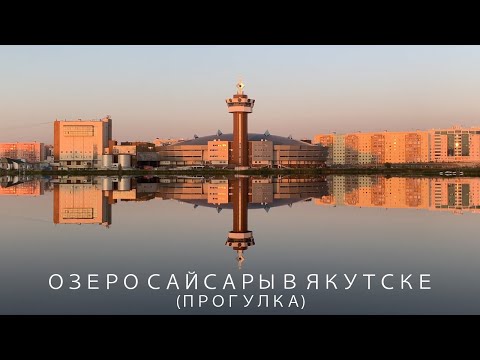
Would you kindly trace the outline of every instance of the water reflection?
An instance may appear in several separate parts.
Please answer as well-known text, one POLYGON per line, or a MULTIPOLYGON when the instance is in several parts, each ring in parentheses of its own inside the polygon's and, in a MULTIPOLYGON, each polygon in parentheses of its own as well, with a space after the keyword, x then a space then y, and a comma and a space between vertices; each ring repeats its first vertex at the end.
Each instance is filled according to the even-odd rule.
POLYGON ((219 213, 223 209, 233 209, 233 222, 232 229, 228 234, 226 245, 230 246, 237 254, 237 260, 240 268, 244 260, 244 251, 255 244, 252 230, 248 230, 248 207, 263 208, 268 212, 271 207, 286 205, 291 205, 295 202, 324 196, 328 194, 326 178, 269 178, 237 177, 218 179, 205 179, 201 177, 184 177, 168 178, 150 177, 136 178, 124 177, 120 178, 102 177, 93 178, 83 177, 71 177, 52 180, 54 184, 54 224, 99 224, 108 228, 112 223, 112 205, 120 201, 148 201, 156 198, 167 200, 172 199, 192 204, 195 208, 199 206, 206 206, 215 207, 219 213))
POLYGON ((233 224, 231 233, 242 233, 251 232, 248 228, 248 208, 263 208, 267 213, 272 207, 290 205, 298 201, 309 201, 313 199, 316 205, 368 207, 418 209, 438 211, 447 211, 457 214, 465 212, 480 213, 480 178, 427 178, 405 177, 363 176, 333 176, 310 178, 288 177, 239 177, 206 179, 202 177, 74 177, 50 179, 37 179, 14 176, 5 176, 0 178, 0 196, 40 196, 49 191, 54 192, 53 219, 55 224, 98 224, 107 227, 112 224, 112 205, 123 201, 175 200, 190 204, 194 206, 215 207, 218 213, 224 209, 233 209, 233 224))
MULTIPOLYGON (((351 274, 432 274, 432 291, 386 290, 379 285, 367 293, 361 284, 349 290, 305 292, 309 306, 304 312, 315 314, 479 313, 480 290, 477 277, 479 270, 476 214, 480 211, 480 178, 348 176, 311 177, 235 177, 215 178, 167 177, 79 177, 44 179, 0 177, 0 216, 2 220, 0 262, 4 270, 1 282, 4 289, 0 303, 1 313, 176 313, 175 300, 176 292, 157 292, 147 289, 145 276, 156 272, 165 276, 196 271, 199 275, 231 273, 235 279, 241 279, 242 274, 273 274, 280 279, 286 272, 297 275, 299 289, 307 289, 307 274, 351 274), (55 292, 48 287, 46 279, 53 273, 69 274, 78 273, 85 279, 88 274, 137 274, 145 282, 135 293, 120 286, 110 290, 90 291, 84 285, 80 292, 55 292)), ((253 313, 284 313, 286 308, 240 307, 231 310, 236 314, 253 313)), ((263 290, 251 287, 252 294, 264 294, 263 290)), ((219 313, 216 307, 205 309, 205 313, 219 313)))
POLYGON ((53 224, 97 224, 109 228, 112 223, 112 205, 125 201, 175 200, 190 204, 195 208, 201 206, 215 208, 218 213, 224 210, 232 210, 232 226, 225 243, 235 251, 239 268, 245 260, 245 251, 255 244, 253 230, 248 227, 248 209, 262 208, 267 212, 273 207, 291 205, 299 201, 313 201, 317 205, 418 209, 438 211, 447 211, 457 215, 465 212, 480 213, 480 178, 433 178, 362 176, 334 176, 309 178, 293 177, 251 177, 243 176, 206 179, 202 177, 78 177, 58 178, 49 180, 22 178, 15 176, 0 178, 0 195, 35 196, 43 195, 47 191, 53 191, 53 224))
MULTIPOLYGON (((253 233, 248 227, 248 208, 262 208, 268 212, 271 207, 287 205, 291 207, 294 202, 328 196, 328 185, 325 177, 313 178, 283 177, 262 178, 241 176, 218 179, 206 179, 202 177, 176 177, 172 178, 150 177, 123 177, 119 178, 109 177, 82 177, 54 178, 47 183, 53 185, 53 224, 97 224, 109 228, 112 223, 112 205, 120 201, 146 201, 154 199, 175 200, 193 204, 194 207, 203 206, 215 207, 219 213, 223 209, 233 209, 232 229, 228 234, 226 244, 236 252, 239 268, 245 260, 244 251, 255 244, 253 233)), ((19 194, 42 195, 45 181, 39 180, 21 181, 18 177, 6 183, 1 194, 15 193, 19 194)))
POLYGON ((329 194, 315 200, 316 205, 332 205, 366 207, 399 208, 421 209, 439 211, 448 211, 458 215, 464 212, 480 213, 480 178, 435 178, 395 177, 389 178, 377 176, 333 176, 328 178, 329 194))
POLYGON ((0 196, 39 196, 44 194, 45 188, 45 182, 38 180, 34 180, 28 177, 10 176, 0 176, 0 196))

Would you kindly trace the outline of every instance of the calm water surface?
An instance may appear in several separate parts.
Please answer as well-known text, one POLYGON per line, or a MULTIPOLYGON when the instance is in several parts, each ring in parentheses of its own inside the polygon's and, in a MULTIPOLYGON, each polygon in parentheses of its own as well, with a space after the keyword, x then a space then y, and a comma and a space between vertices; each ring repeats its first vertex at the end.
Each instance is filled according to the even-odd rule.
POLYGON ((480 314, 480 239, 480 178, 393 178, 361 176, 331 176, 314 178, 187 178, 89 178, 39 179, 1 178, 0 194, 0 314, 6 314, 381 314, 480 314), (214 307, 210 300, 199 307, 177 309, 177 295, 212 296, 238 294, 231 306, 214 307), (284 307, 257 306, 259 294, 305 297, 304 310, 283 302, 284 307), (185 289, 185 275, 194 270, 201 280, 208 274, 216 274, 209 283, 219 287, 209 291, 199 281, 199 290, 185 289), (268 279, 273 273, 278 281, 273 289, 260 290, 258 284, 260 274, 268 279), (297 287, 291 291, 283 289, 282 276, 286 273, 295 274, 297 287), (53 274, 61 274, 65 283, 60 290, 51 290, 48 278, 53 274), (127 274, 135 274, 140 281, 135 290, 126 289, 122 281, 127 274), (325 289, 325 274, 337 274, 338 290, 325 289), (306 290, 308 274, 319 274, 319 290, 306 290), (430 290, 420 290, 418 274, 430 274, 430 290), (254 274, 255 282, 244 291, 241 287, 242 274, 254 274), (401 274, 411 274, 413 290, 401 289, 401 274), (88 290, 87 274, 98 274, 98 290, 88 290), (165 289, 171 273, 176 275, 181 290, 165 289), (80 290, 68 290, 72 284, 69 274, 80 274, 80 290), (238 288, 221 290, 227 274, 231 275, 238 288), (151 290, 145 282, 151 274, 161 274, 153 281, 163 289, 151 290), (117 274, 119 281, 106 290, 106 274, 117 274), (342 274, 359 276, 350 289, 342 274), (393 274, 386 282, 393 290, 383 288, 380 281, 384 274, 393 274), (241 295, 256 296, 254 303, 246 307, 241 295), (364 274, 375 274, 369 291, 364 274))

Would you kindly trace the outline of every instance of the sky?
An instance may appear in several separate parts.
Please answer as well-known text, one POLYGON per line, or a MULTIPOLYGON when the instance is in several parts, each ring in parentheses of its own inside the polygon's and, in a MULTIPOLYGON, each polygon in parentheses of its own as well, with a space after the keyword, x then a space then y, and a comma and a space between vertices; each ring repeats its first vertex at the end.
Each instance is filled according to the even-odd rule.
POLYGON ((30 141, 53 142, 53 120, 58 119, 99 119, 109 114, 113 120, 113 138, 119 141, 150 141, 156 138, 187 137, 215 134, 219 129, 224 133, 232 132, 232 120, 224 100, 236 92, 235 85, 240 76, 245 84, 245 93, 256 100, 254 111, 249 117, 249 131, 311 139, 317 133, 368 131, 429 129, 455 125, 480 126, 480 46, 197 46, 0 46, 0 141, 30 141))

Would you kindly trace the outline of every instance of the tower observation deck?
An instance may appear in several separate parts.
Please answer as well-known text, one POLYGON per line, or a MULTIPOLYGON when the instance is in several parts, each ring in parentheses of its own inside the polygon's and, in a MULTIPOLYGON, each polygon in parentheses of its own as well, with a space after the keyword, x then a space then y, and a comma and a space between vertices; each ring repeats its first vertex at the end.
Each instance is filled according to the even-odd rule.
POLYGON ((248 141, 248 113, 252 112, 254 106, 255 100, 249 99, 247 95, 242 92, 245 86, 241 80, 236 86, 237 88, 237 92, 232 98, 226 99, 228 110, 228 112, 233 114, 233 135, 232 162, 236 167, 238 169, 247 169, 249 166, 248 141))

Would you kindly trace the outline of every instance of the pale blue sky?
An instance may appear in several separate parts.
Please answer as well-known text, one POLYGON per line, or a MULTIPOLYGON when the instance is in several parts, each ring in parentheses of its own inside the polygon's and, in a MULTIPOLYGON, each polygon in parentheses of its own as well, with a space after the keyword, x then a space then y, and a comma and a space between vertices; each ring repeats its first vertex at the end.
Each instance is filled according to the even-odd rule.
POLYGON ((310 137, 319 132, 336 132, 425 129, 460 124, 466 126, 480 125, 480 46, 0 46, 0 141, 53 141, 53 124, 47 124, 55 119, 100 118, 107 114, 112 116, 114 123, 114 138, 118 140, 151 140, 157 137, 188 137, 215 133, 219 129, 226 133, 232 130, 231 117, 227 112, 224 100, 233 94, 238 76, 242 75, 246 85, 245 92, 257 101, 249 122, 251 132, 264 132, 267 128, 272 134, 310 137))

